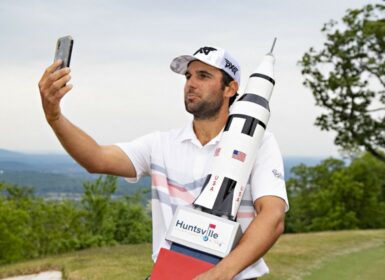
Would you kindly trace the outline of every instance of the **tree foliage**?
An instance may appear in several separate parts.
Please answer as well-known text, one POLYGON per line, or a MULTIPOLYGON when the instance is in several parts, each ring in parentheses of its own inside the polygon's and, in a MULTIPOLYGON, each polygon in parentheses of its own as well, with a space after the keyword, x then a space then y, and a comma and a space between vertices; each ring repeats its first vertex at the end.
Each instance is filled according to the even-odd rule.
POLYGON ((354 9, 348 10, 341 23, 331 21, 325 24, 321 31, 327 36, 322 50, 318 51, 312 48, 304 55, 299 63, 302 68, 302 73, 305 77, 304 85, 312 90, 317 105, 325 108, 326 112, 317 117, 315 124, 323 130, 334 130, 337 134, 334 142, 345 151, 355 151, 359 149, 364 149, 380 160, 385 161, 385 156, 383 152, 385 148, 385 58, 385 20, 384 16, 385 4, 369 4, 360 9, 354 9))
POLYGON ((288 214, 286 224, 287 232, 302 232, 328 230, 385 228, 385 164, 379 161, 369 154, 366 154, 358 158, 354 159, 350 165, 346 166, 344 162, 340 160, 330 158, 323 161, 318 165, 311 167, 303 165, 296 166, 292 170, 294 177, 287 181, 287 186, 291 208, 288 214))
POLYGON ((95 182, 88 182, 84 183, 84 194, 82 200, 82 205, 85 212, 85 222, 89 231, 89 233, 92 237, 93 243, 98 243, 98 245, 107 245, 113 240, 113 236, 115 224, 113 223, 112 216, 112 210, 110 206, 111 205, 112 195, 115 191, 117 186, 116 183, 116 177, 111 176, 107 176, 103 181, 103 177, 99 177, 95 182))
POLYGON ((95 182, 85 182, 84 187, 84 194, 80 203, 73 201, 46 201, 41 198, 34 196, 33 189, 20 187, 0 182, 0 264, 7 263, 23 259, 33 258, 50 254, 54 254, 96 246, 139 243, 151 241, 151 219, 142 203, 142 197, 140 193, 130 196, 113 199, 113 195, 117 185, 117 177, 107 176, 98 178, 95 182))

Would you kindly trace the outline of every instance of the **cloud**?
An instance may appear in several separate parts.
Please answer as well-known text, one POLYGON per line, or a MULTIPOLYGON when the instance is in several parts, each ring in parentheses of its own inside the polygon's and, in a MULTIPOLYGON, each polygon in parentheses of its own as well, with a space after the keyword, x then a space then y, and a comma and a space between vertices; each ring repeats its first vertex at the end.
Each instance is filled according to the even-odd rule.
POLYGON ((317 113, 311 95, 303 86, 297 63, 303 53, 311 46, 321 46, 323 38, 319 31, 323 23, 331 18, 340 19, 347 7, 363 5, 366 1, 293 1, 259 1, 247 0, 235 3, 229 0, 221 1, 117 1, 14 1, 0 1, 0 32, 1 36, 0 53, 0 132, 0 148, 35 151, 40 150, 63 150, 45 122, 40 103, 37 83, 46 67, 52 62, 57 37, 70 34, 75 40, 72 63, 72 72, 74 88, 63 100, 63 110, 68 117, 102 143, 125 141, 155 129, 164 130, 183 125, 190 117, 183 109, 183 78, 168 70, 171 59, 180 54, 190 53, 203 45, 214 45, 226 47, 242 64, 242 80, 241 91, 245 87, 249 73, 256 67, 265 53, 269 50, 274 37, 278 35, 278 42, 275 50, 277 83, 272 100, 272 117, 269 127, 277 136, 284 154, 298 155, 335 154, 336 150, 332 143, 331 134, 322 133, 312 125, 317 113))

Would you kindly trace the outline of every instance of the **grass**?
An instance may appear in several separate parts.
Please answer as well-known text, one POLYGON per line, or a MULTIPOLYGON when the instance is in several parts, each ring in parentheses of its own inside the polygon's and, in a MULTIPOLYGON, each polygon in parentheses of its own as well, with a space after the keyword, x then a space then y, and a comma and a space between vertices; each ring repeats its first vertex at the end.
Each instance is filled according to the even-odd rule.
POLYGON ((62 271, 65 279, 72 280, 121 279, 145 279, 150 273, 152 268, 151 253, 151 244, 141 244, 139 245, 122 245, 113 247, 101 248, 95 248, 54 256, 12 264, 0 266, 0 278, 18 275, 35 273, 40 271, 51 270, 57 270, 62 271))
MULTIPOLYGON (((385 230, 358 230, 354 231, 322 232, 317 233, 295 234, 287 234, 281 237, 275 245, 264 258, 270 267, 271 273, 262 278, 266 280, 275 280, 286 279, 290 280, 309 279, 355 279, 353 278, 340 278, 335 276, 334 268, 329 265, 338 261, 342 263, 348 262, 353 255, 359 257, 364 256, 367 251, 368 256, 372 250, 376 252, 384 248, 385 244, 385 230)), ((373 280, 378 279, 382 279, 383 273, 373 277, 364 277, 358 279, 368 279, 373 280)), ((385 263, 385 253, 381 258, 383 263, 385 263)), ((341 271, 343 274, 348 272, 341 271)), ((362 270, 368 269, 363 267, 362 270)))
MULTIPOLYGON (((367 279, 374 280, 383 277, 385 270, 385 230, 351 231, 327 232, 300 234, 284 234, 264 258, 272 271, 269 275, 263 277, 264 280, 277 280, 286 279, 291 280, 302 279, 306 280, 329 279, 367 279)), ((55 256, 12 264, 0 266, 0 278, 14 275, 27 274, 52 269, 62 270, 66 280, 87 280, 106 279, 117 280, 122 279, 143 280, 150 273, 152 268, 150 244, 138 245, 120 246, 105 248, 96 248, 55 256)))
POLYGON ((343 280, 378 279, 384 277, 385 269, 385 243, 383 246, 367 249, 353 253, 328 261, 325 265, 314 271, 308 276, 303 279, 310 280, 337 279, 343 280))

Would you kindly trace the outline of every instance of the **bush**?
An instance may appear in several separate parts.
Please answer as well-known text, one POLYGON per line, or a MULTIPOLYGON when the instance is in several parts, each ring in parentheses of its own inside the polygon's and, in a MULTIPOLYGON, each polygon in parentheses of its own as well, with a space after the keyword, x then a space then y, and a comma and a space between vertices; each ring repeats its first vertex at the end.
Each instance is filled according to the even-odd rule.
POLYGON ((385 194, 385 164, 375 158, 369 154, 365 154, 353 160, 349 166, 345 166, 343 161, 335 159, 328 159, 323 161, 318 165, 313 167, 309 167, 302 165, 295 167, 291 170, 295 176, 287 181, 287 185, 291 209, 288 213, 286 221, 286 232, 301 232, 331 230, 354 229, 385 228, 385 194))
POLYGON ((84 182, 84 194, 80 204, 73 201, 45 201, 41 198, 35 197, 32 189, 15 186, 8 184, 0 183, 0 264, 12 262, 19 260, 66 252, 96 246, 112 245, 120 243, 127 244, 147 242, 151 241, 151 219, 141 203, 142 197, 141 193, 113 200, 112 196, 116 189, 117 183, 117 178, 110 176, 98 178, 95 182, 84 182))

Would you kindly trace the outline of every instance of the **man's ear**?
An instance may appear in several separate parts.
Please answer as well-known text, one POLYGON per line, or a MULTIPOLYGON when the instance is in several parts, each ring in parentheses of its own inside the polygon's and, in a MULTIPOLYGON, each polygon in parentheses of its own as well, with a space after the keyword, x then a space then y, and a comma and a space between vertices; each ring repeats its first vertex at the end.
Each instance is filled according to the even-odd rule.
POLYGON ((239 87, 237 82, 234 79, 233 82, 232 80, 226 88, 225 95, 225 96, 230 98, 234 96, 237 92, 239 87))

